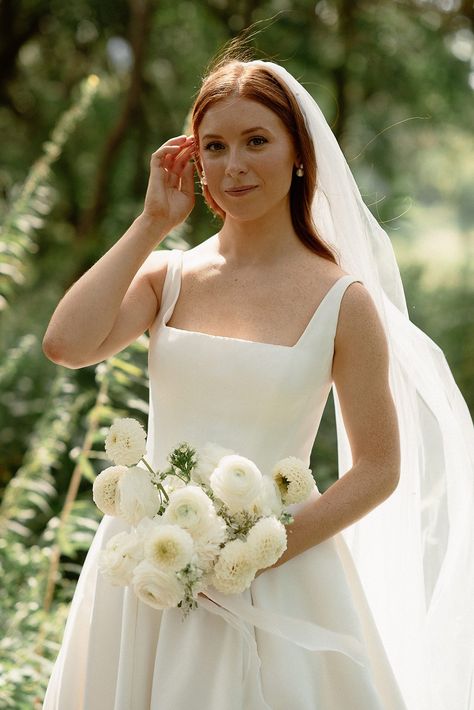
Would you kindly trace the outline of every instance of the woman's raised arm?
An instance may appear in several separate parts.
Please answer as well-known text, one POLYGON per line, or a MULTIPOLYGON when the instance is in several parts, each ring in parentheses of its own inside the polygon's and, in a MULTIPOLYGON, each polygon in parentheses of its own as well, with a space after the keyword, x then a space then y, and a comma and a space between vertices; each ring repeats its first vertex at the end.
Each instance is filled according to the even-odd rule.
POLYGON ((43 339, 43 351, 49 359, 72 369, 96 363, 120 351, 145 331, 153 320, 159 306, 159 298, 150 278, 153 273, 156 284, 162 281, 166 272, 166 256, 154 250, 172 228, 186 219, 194 204, 193 164, 189 162, 194 150, 194 139, 181 136, 169 140, 151 156, 150 177, 143 211, 121 238, 68 290, 55 309, 43 339))

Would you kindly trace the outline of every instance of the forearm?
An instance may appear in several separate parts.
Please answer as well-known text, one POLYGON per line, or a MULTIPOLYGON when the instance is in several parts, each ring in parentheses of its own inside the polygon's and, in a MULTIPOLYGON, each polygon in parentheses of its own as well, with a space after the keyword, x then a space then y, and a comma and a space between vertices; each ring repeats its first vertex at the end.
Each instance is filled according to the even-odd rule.
POLYGON ((288 548, 274 566, 279 566, 297 555, 335 535, 364 516, 390 496, 396 488, 398 480, 398 471, 392 475, 386 472, 391 468, 388 463, 384 470, 379 466, 361 461, 339 479, 320 496, 309 501, 295 515, 294 522, 287 527, 288 548))
POLYGON ((69 289, 56 307, 45 334, 43 343, 45 347, 64 354, 80 352, 92 352, 98 348, 112 329, 125 294, 138 270, 166 233, 164 225, 141 214, 118 241, 69 289))

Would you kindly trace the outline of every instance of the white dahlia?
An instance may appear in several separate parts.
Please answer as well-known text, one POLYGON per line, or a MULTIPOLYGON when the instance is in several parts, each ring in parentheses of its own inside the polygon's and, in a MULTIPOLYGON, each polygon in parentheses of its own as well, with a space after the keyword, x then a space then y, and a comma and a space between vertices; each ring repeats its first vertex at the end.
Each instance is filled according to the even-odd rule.
POLYGON ((148 560, 143 560, 134 568, 132 579, 132 585, 135 592, 139 599, 150 606, 157 609, 163 609, 172 607, 176 607, 183 598, 185 593, 184 586, 178 579, 175 572, 165 572, 148 560))
POLYGON ((287 535, 285 527, 276 517, 271 516, 262 518, 251 528, 247 537, 247 544, 251 549, 255 566, 259 569, 269 567, 275 563, 281 556, 287 547, 287 535))
POLYGON ((96 506, 105 514, 113 516, 118 516, 119 512, 117 508, 117 488, 119 480, 127 469, 125 466, 111 466, 100 472, 94 481, 92 495, 96 506))
POLYGON ((108 458, 118 465, 124 465, 131 466, 137 464, 144 455, 146 448, 146 433, 141 424, 136 420, 132 418, 116 418, 109 430, 105 440, 105 448, 108 458))
POLYGON ((232 514, 244 510, 251 511, 262 491, 262 474, 254 462, 240 455, 235 454, 225 456, 220 460, 219 464, 210 476, 210 484, 214 493, 229 509, 232 514))
POLYGON ((125 586, 130 584, 134 568, 143 558, 143 544, 139 535, 135 531, 127 532, 123 531, 110 538, 105 546, 99 554, 98 566, 100 571, 111 584, 115 586, 125 586))
POLYGON ((215 523, 217 516, 212 501, 200 487, 195 485, 187 485, 187 486, 174 491, 171 494, 165 511, 162 517, 164 523, 178 525, 188 531, 194 540, 206 537, 209 530, 215 523))
POLYGON ((272 476, 278 486, 283 504, 288 505, 302 502, 307 499, 315 487, 315 483, 310 469, 306 466, 304 462, 296 457, 291 456, 277 462, 272 471, 272 476))
POLYGON ((197 451, 198 460, 197 464, 192 471, 191 476, 192 480, 209 485, 210 477, 215 468, 217 467, 221 458, 235 453, 233 450, 225 448, 213 442, 206 442, 202 448, 197 451))
POLYGON ((176 525, 159 525, 154 526, 154 530, 149 532, 144 542, 144 558, 155 564, 162 570, 171 572, 180 570, 190 563, 193 556, 194 545, 191 535, 182 528, 176 525))
POLYGON ((120 516, 131 525, 137 525, 142 518, 146 517, 153 517, 158 511, 160 507, 160 497, 158 491, 151 481, 149 473, 143 468, 138 466, 129 468, 123 473, 119 480, 117 488, 118 497, 117 506, 120 516))
POLYGON ((212 584, 217 590, 227 594, 233 594, 242 592, 249 587, 255 576, 257 569, 254 563, 252 551, 246 543, 239 539, 235 539, 227 543, 222 549, 219 557, 213 569, 212 584))

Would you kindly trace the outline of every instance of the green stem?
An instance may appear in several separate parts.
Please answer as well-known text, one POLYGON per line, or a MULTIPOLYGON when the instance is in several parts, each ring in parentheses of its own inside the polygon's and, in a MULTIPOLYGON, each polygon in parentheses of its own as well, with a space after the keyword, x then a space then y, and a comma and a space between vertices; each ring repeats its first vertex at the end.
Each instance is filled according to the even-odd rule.
MULTIPOLYGON (((155 484, 158 489, 160 493, 160 499, 163 494, 167 503, 169 501, 169 497, 167 493, 164 488, 159 481, 155 481, 155 484)), ((154 471, 144 456, 141 460, 142 460, 145 465, 152 475, 153 477, 157 475, 156 471, 154 471)), ((163 500, 161 500, 161 505, 163 502, 163 500)))
MULTIPOLYGON (((162 494, 164 497, 166 502, 168 502, 169 501, 169 497, 166 492, 165 488, 163 486, 160 482, 156 481, 155 483, 160 493, 160 498, 162 494)), ((141 459, 149 471, 153 476, 159 475, 154 471, 144 457, 141 459)))
POLYGON ((155 471, 153 470, 144 457, 141 460, 152 474, 155 475, 156 475, 155 471))
POLYGON ((164 495, 166 502, 170 501, 169 500, 169 496, 167 494, 165 489, 161 483, 158 483, 156 484, 161 493, 164 495))
POLYGON ((167 475, 173 475, 177 477, 186 483, 188 483, 190 479, 189 478, 185 473, 182 477, 180 474, 174 472, 167 475))

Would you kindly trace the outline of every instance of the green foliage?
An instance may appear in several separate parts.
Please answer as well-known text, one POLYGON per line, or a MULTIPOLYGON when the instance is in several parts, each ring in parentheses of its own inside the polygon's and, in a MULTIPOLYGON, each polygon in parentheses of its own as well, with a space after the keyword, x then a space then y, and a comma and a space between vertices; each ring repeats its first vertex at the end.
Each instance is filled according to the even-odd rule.
MULTIPOLYGON (((69 605, 63 601, 57 601, 54 614, 49 615, 42 610, 41 606, 50 554, 49 548, 36 545, 28 547, 19 542, 14 542, 0 539, 0 571, 2 582, 0 589, 0 707, 5 709, 20 710, 29 710, 41 707, 41 701, 46 688, 46 683, 52 671, 52 659, 57 652, 61 639, 69 605), (36 648, 41 634, 47 638, 46 653, 36 648)), ((67 598, 72 594, 73 582, 68 582, 67 598)), ((62 591, 66 592, 66 582, 62 591)))
POLYGON ((0 511, 0 572, 3 584, 0 593, 0 656, 5 659, 0 665, 0 706, 6 708, 39 707, 61 640, 68 608, 82 564, 101 517, 92 500, 92 483, 100 469, 107 465, 103 451, 104 434, 116 416, 131 415, 143 421, 148 414, 148 395, 146 370, 147 338, 143 336, 123 352, 95 368, 95 378, 84 378, 84 373, 60 368, 51 395, 32 435, 24 463, 6 488, 0 511), (76 479, 78 486, 72 491, 71 484, 76 479))
POLYGON ((82 120, 87 111, 99 81, 97 77, 91 76, 81 84, 78 101, 61 116, 48 141, 44 145, 44 153, 32 166, 24 184, 19 191, 18 195, 13 201, 4 220, 0 234, 0 310, 4 309, 13 297, 14 288, 24 283, 26 267, 29 262, 29 255, 38 252, 38 247, 35 236, 44 223, 45 216, 51 211, 53 199, 53 192, 48 185, 51 164, 58 159, 65 144, 78 122, 82 120))
POLYGON ((78 410, 83 402, 84 395, 78 396, 78 387, 69 371, 61 371, 58 375, 44 413, 40 418, 32 434, 30 444, 23 463, 5 491, 0 510, 0 528, 4 536, 9 532, 21 537, 27 542, 31 542, 38 534, 53 514, 57 493, 55 484, 61 478, 60 474, 78 415, 78 410))

